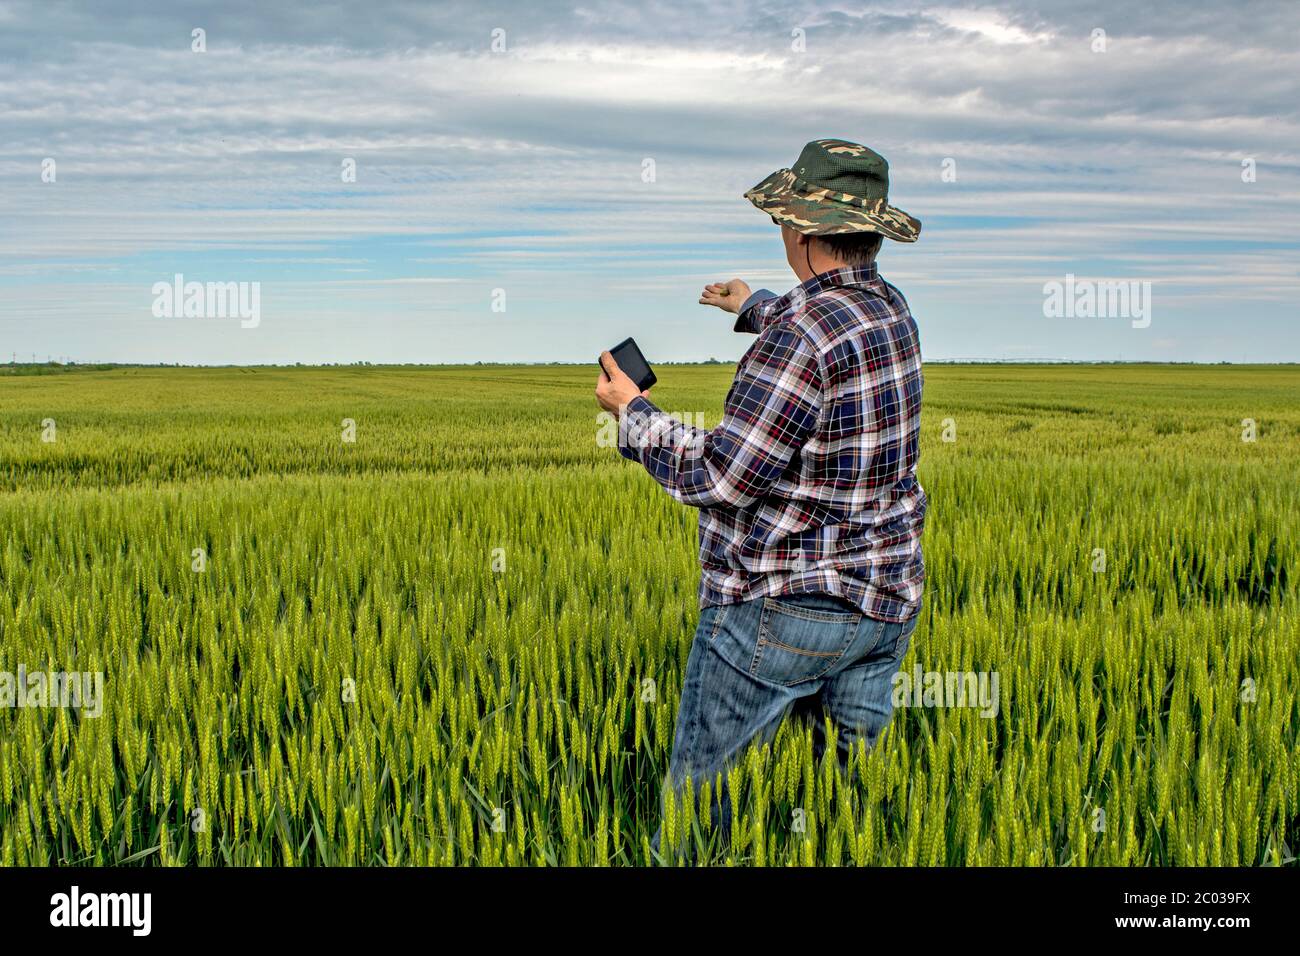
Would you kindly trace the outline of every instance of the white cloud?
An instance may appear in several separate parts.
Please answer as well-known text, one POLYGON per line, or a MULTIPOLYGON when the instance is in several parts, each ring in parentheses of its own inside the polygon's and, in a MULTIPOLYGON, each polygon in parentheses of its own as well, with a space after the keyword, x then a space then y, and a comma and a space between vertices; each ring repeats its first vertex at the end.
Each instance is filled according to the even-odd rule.
POLYGON ((932 15, 945 24, 958 30, 976 34, 997 44, 1017 44, 1044 43, 1054 39, 1054 34, 1047 32, 1031 33, 1011 23, 1002 15, 992 9, 940 9, 932 11, 932 15))

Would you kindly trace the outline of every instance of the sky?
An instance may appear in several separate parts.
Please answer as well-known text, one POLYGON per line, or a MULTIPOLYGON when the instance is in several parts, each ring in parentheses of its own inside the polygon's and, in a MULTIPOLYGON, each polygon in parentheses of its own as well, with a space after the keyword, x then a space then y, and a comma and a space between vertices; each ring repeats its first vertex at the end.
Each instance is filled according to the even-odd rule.
POLYGON ((1070 2, 925 6, 907 2, 355 3, 280 0, 157 3, 0 0, 0 358, 198 364, 365 362, 584 361, 630 334, 652 362, 738 358, 753 339, 731 331, 731 317, 696 303, 703 283, 736 277, 781 293, 794 285, 775 226, 741 194, 820 137, 869 144, 890 161, 890 200, 924 223, 918 243, 885 242, 879 270, 911 303, 926 359, 1300 361, 1300 3, 1070 2), (186 282, 239 283, 259 296, 256 322, 233 316, 170 314, 158 296, 180 274, 186 282), (1129 281, 1146 314, 1052 314, 1047 287, 1129 281))

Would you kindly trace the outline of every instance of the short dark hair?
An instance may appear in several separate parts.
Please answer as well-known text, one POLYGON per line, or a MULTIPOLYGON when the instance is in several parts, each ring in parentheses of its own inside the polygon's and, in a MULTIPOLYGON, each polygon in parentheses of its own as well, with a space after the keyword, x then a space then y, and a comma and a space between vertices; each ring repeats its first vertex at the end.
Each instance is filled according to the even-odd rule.
POLYGON ((882 244, 883 237, 880 233, 864 232, 860 233, 844 233, 813 237, 840 261, 852 266, 865 266, 874 262, 882 244))

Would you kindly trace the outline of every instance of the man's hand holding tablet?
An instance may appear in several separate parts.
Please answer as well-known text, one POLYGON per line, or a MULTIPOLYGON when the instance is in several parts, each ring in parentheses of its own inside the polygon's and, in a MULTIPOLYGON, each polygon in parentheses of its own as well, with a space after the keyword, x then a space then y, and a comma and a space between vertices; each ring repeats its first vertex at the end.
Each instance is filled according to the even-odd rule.
POLYGON ((611 349, 600 354, 601 374, 597 377, 596 396, 601 407, 612 414, 621 415, 624 408, 634 398, 647 395, 648 391, 658 380, 633 339, 628 338, 611 349))

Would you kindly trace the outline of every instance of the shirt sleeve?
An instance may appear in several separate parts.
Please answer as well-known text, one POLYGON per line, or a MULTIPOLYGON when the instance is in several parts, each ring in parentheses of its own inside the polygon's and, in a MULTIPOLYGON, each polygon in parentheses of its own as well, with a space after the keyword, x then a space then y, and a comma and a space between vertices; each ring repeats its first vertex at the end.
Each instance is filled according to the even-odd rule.
POLYGON ((752 292, 742 305, 733 327, 733 331, 757 333, 762 329, 762 323, 761 318, 757 312, 753 311, 754 307, 764 302, 777 297, 776 294, 766 289, 759 289, 752 292))
POLYGON ((620 427, 620 453, 640 463, 675 500, 694 507, 745 507, 764 495, 786 469, 815 428, 822 403, 822 379, 817 355, 797 329, 779 322, 765 328, 741 364, 725 404, 722 422, 710 432, 674 420, 645 398, 637 396, 628 405, 620 427))

